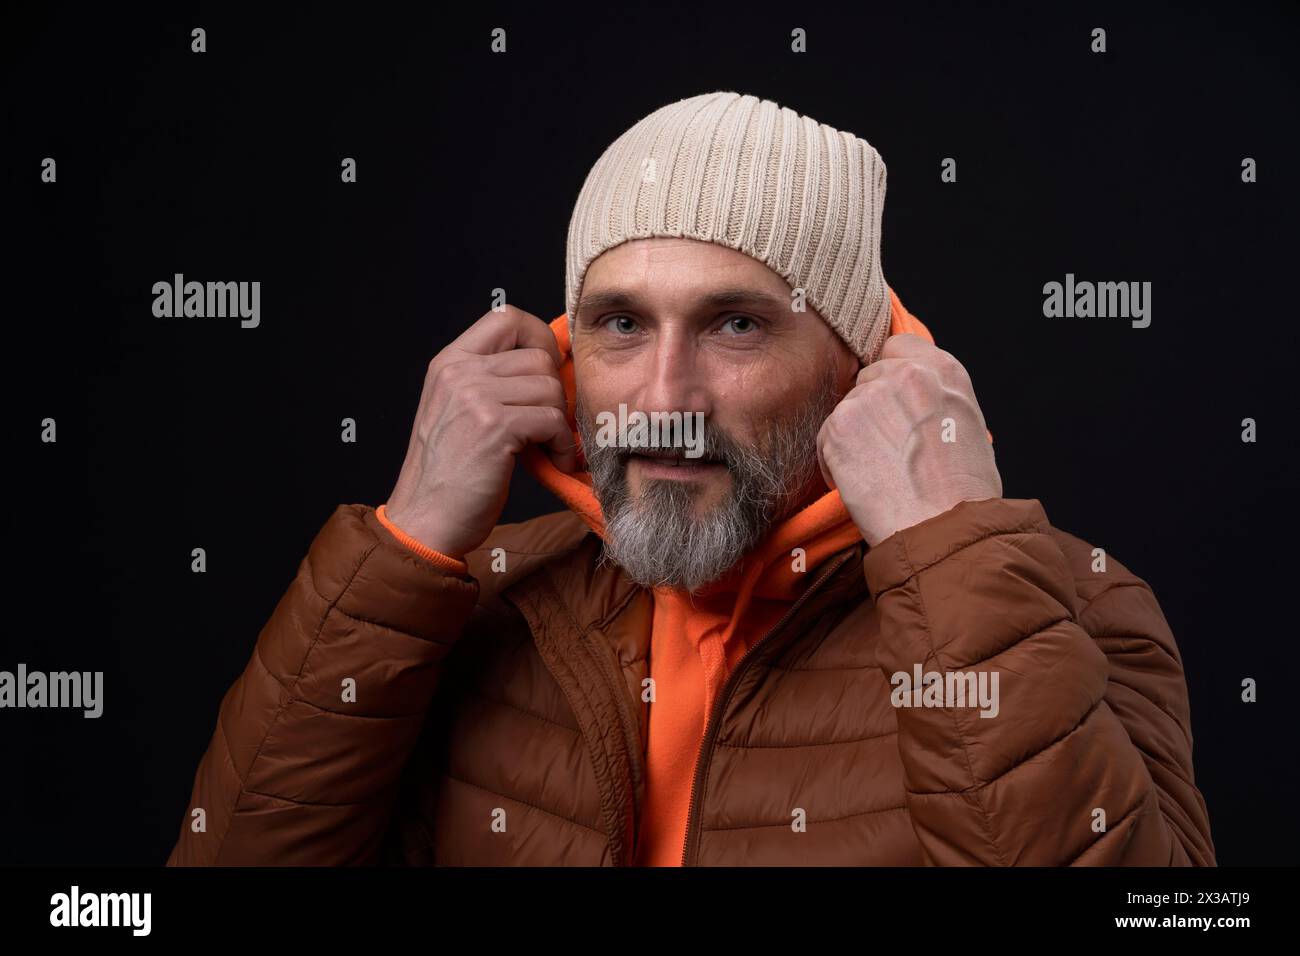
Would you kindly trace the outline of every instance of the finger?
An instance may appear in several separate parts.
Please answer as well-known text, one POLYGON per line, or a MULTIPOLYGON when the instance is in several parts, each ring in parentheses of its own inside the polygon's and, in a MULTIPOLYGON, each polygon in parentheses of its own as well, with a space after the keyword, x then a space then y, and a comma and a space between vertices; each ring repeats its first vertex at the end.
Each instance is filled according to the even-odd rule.
POLYGON ((905 365, 910 364, 916 360, 913 358, 882 358, 862 368, 855 380, 857 385, 862 385, 875 380, 885 375, 895 373, 905 365))
MULTIPOLYGON (((549 354, 541 348, 523 348, 485 356, 467 353, 441 364, 437 370, 447 375, 453 370, 465 373, 457 380, 463 384, 452 386, 449 382, 445 387, 459 391, 468 386, 494 388, 498 378, 545 376, 553 380, 560 395, 564 395, 562 381, 549 354)), ((427 402, 432 376, 427 376, 421 399, 421 409, 427 402)), ((494 394, 490 392, 486 397, 493 398, 494 394)))
POLYGON ((493 354, 519 348, 542 348, 549 354, 557 368, 562 364, 562 360, 554 334, 548 325, 536 316, 512 306, 507 306, 500 312, 492 312, 482 317, 453 342, 451 347, 466 352, 482 355, 493 354))
POLYGON ((556 375, 524 375, 496 378, 477 386, 487 400, 510 406, 551 406, 563 413, 567 413, 567 401, 562 384, 556 375))
POLYGON ((827 487, 832 491, 837 490, 837 486, 829 468, 826 463, 823 451, 826 439, 826 431, 824 425, 818 434, 816 444, 817 459, 820 470, 827 487))
POLYGON ((937 347, 927 339, 914 333, 900 333, 889 336, 886 340, 880 354, 880 358, 903 358, 920 356, 935 351, 937 347))
POLYGON ((424 414, 429 402, 435 375, 450 366, 466 362, 477 363, 470 368, 486 369, 496 375, 529 374, 558 374, 561 360, 554 334, 541 320, 513 307, 507 307, 514 310, 484 317, 429 362, 417 407, 417 419, 424 414), (537 330, 539 326, 545 335, 539 342, 537 330), (526 343, 517 347, 505 344, 510 342, 526 343), (503 346, 504 350, 496 351, 493 343, 503 346), (483 353, 472 349, 487 349, 483 353))
POLYGON ((512 350, 481 357, 470 357, 470 360, 481 363, 482 368, 493 375, 501 377, 535 375, 549 375, 560 381, 558 372, 551 354, 545 349, 529 347, 522 347, 512 350))
POLYGON ((572 433, 567 427, 543 445, 549 454, 553 462, 560 471, 570 474, 577 471, 577 446, 572 433))
POLYGON ((507 406, 507 426, 513 436, 521 440, 540 445, 549 451, 552 460, 560 470, 569 473, 576 470, 576 446, 565 415, 559 412, 552 406, 507 406))

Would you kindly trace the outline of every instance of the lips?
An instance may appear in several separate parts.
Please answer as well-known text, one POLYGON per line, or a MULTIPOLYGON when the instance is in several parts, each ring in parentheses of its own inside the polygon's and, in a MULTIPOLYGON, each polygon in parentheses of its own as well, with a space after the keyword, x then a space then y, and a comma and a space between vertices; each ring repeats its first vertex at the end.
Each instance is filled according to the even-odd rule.
POLYGON ((656 463, 675 467, 684 466, 715 464, 723 464, 720 459, 704 456, 693 458, 687 456, 679 450, 665 449, 660 450, 652 449, 628 453, 628 457, 652 460, 656 463))

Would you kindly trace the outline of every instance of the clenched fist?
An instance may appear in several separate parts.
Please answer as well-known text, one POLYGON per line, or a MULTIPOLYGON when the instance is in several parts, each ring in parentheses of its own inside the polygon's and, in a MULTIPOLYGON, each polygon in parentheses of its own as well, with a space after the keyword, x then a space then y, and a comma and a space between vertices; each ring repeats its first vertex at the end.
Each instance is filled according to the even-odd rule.
POLYGON ((429 548, 459 558, 486 540, 504 509, 517 454, 530 442, 545 446, 560 469, 569 473, 576 467, 576 450, 566 417, 566 399, 559 373, 561 357, 552 331, 541 319, 508 305, 501 312, 490 311, 430 361, 405 460, 385 511, 394 524, 429 548))
POLYGON ((873 547, 894 533, 943 512, 962 501, 1002 497, 1002 485, 985 423, 966 370, 953 356, 919 336, 910 333, 893 335, 884 344, 880 359, 859 371, 856 383, 823 424, 818 437, 818 456, 828 487, 838 489, 848 511, 869 546, 873 547))

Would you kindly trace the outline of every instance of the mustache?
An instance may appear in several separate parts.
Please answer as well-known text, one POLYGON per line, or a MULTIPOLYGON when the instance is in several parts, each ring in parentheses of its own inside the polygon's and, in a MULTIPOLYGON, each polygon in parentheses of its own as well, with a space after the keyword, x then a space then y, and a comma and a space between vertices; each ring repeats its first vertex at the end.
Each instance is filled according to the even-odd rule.
MULTIPOLYGON (((709 463, 722 464, 734 470, 746 457, 753 457, 758 451, 742 444, 706 418, 703 424, 699 455, 689 455, 686 446, 626 446, 598 447, 594 450, 597 455, 608 456, 623 469, 633 457, 684 461, 698 464, 709 463)), ((588 458, 592 457, 591 452, 586 452, 588 458)))

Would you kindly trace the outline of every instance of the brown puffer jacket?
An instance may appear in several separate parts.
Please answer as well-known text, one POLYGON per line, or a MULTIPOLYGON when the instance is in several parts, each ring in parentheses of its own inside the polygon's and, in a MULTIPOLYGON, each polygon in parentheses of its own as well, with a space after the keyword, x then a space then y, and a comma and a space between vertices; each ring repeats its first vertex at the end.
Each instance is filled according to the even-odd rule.
MULTIPOLYGON (((1188 698, 1178 649, 1151 589, 1107 554, 1105 572, 1095 571, 1092 546, 1051 526, 1038 499, 992 499, 958 505, 869 549, 861 542, 808 570, 811 583, 784 619, 744 656, 716 702, 698 759, 683 863, 695 865, 1215 865, 1206 805, 1194 782, 1188 698), (996 670, 1000 674, 998 716, 989 720, 972 707, 894 706, 890 675, 926 671, 996 670)), ((644 760, 649 705, 640 702, 650 633, 650 597, 614 567, 597 567, 600 539, 570 511, 500 528, 469 558, 469 576, 442 571, 401 546, 366 505, 346 505, 330 517, 262 633, 247 668, 225 697, 169 865, 240 864, 631 865, 645 793, 644 760), (496 547, 508 556, 504 574, 490 569, 496 547)))

